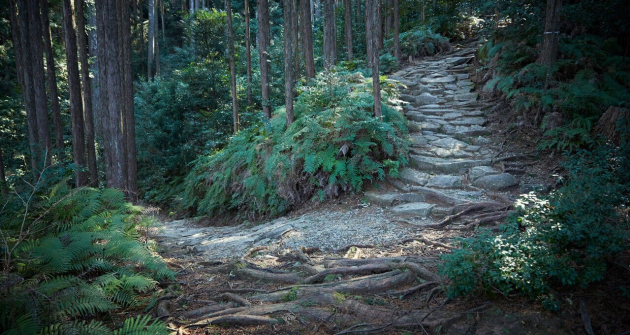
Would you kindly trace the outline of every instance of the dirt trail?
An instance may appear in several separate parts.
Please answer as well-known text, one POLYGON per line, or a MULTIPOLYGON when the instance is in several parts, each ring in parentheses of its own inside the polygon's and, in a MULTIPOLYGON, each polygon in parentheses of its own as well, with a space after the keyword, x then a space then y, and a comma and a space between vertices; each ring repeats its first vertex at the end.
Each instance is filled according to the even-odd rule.
POLYGON ((479 100, 468 72, 475 53, 475 44, 457 48, 452 54, 422 60, 406 67, 391 76, 405 86, 402 96, 404 113, 409 120, 412 144, 410 160, 412 166, 401 171, 400 178, 377 185, 360 197, 348 197, 322 204, 302 214, 294 214, 257 226, 246 223, 231 227, 198 227, 188 220, 165 223, 157 238, 160 249, 173 266, 181 268, 177 282, 156 306, 155 313, 168 321, 173 330, 183 334, 217 333, 224 334, 350 334, 354 333, 547 334, 562 333, 562 322, 538 310, 526 311, 516 302, 499 305, 482 301, 450 301, 441 291, 445 280, 437 273, 436 264, 440 254, 450 251, 454 237, 468 235, 474 227, 499 223, 511 212, 515 195, 537 186, 521 179, 529 156, 503 153, 493 145, 486 115, 491 104, 479 100))

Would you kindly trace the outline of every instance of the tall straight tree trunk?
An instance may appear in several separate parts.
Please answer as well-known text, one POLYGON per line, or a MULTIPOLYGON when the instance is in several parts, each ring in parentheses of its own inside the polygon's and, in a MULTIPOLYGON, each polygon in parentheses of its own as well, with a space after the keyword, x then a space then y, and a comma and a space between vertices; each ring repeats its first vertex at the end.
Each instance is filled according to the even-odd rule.
POLYGON ((421 3, 421 21, 422 25, 425 25, 426 11, 426 0, 422 0, 421 3))
POLYGON ((393 16, 394 33, 393 40, 394 55, 400 64, 402 60, 399 37, 400 29, 399 6, 399 0, 393 0, 394 11, 393 16))
POLYGON ((234 35, 232 23, 232 19, 231 0, 225 0, 225 6, 227 14, 227 19, 228 41, 230 64, 231 90, 232 95, 233 125, 233 129, 234 133, 237 133, 239 129, 238 98, 237 94, 236 79, 235 61, 234 40, 234 35))
POLYGON ((119 116, 122 120, 123 126, 124 156, 124 162, 126 182, 126 193, 130 201, 136 202, 138 198, 137 171, 137 153, 135 133, 134 92, 131 58, 131 30, 130 9, 125 0, 119 0, 119 19, 120 23, 118 40, 120 41, 120 53, 121 57, 119 61, 122 69, 122 83, 121 85, 124 95, 123 109, 119 116))
POLYGON ((258 46, 260 62, 261 87, 262 93, 262 99, 263 113, 266 119, 271 119, 270 89, 269 86, 269 59, 267 50, 270 40, 269 13, 268 0, 258 0, 257 6, 258 14, 258 28, 259 26, 258 46))
POLYGON ((27 117, 27 122, 29 137, 29 147, 31 159, 31 166, 34 178, 38 177, 36 171, 37 171, 39 156, 39 141, 37 129, 37 123, 32 70, 32 51, 29 43, 28 12, 28 6, 26 1, 17 1, 17 9, 15 4, 12 5, 12 12, 15 12, 16 22, 14 26, 17 29, 15 34, 18 38, 19 43, 15 43, 17 53, 16 58, 16 64, 21 73, 17 78, 21 78, 22 91, 27 117))
POLYGON ((83 0, 75 0, 78 49, 81 66, 81 72, 83 92, 83 106, 88 164, 90 179, 89 185, 93 187, 98 187, 98 175, 96 155, 93 108, 92 93, 92 86, 89 71, 88 53, 87 36, 85 28, 85 20, 83 6, 83 0))
POLYGON ((375 21, 378 36, 377 41, 377 46, 380 50, 383 46, 383 42, 384 38, 383 27, 384 26, 383 21, 383 9, 382 0, 378 0, 380 1, 377 1, 377 8, 378 20, 375 21))
POLYGON ((154 77, 153 68, 155 53, 155 26, 156 28, 155 19, 156 13, 155 0, 148 0, 148 14, 149 18, 148 23, 148 41, 147 64, 147 70, 148 80, 152 80, 154 77))
POLYGON ((324 50, 324 66, 327 70, 336 64, 336 56, 335 51, 336 45, 335 17, 335 13, 334 0, 324 0, 324 34, 323 38, 324 50))
POLYGON ((75 175, 76 179, 75 181, 78 188, 87 184, 87 174, 81 169, 86 166, 85 153, 85 140, 83 111, 79 70, 78 66, 77 49, 77 39, 74 24, 74 9, 71 0, 63 0, 63 24, 64 36, 66 47, 66 52, 68 75, 68 87, 70 99, 70 108, 72 128, 73 146, 73 156, 76 167, 75 175))
POLYGON ((554 64, 557 58, 558 46, 559 32, 556 31, 560 17, 562 6, 562 0, 547 0, 545 15, 545 30, 543 34, 543 40, 540 57, 538 61, 541 65, 550 66, 554 64))
POLYGON ((8 185, 7 185, 5 172, 3 158, 3 152, 1 146, 0 149, 0 190, 2 194, 7 194, 8 192, 8 185))
POLYGON ((248 106, 252 106, 253 102, 252 91, 252 76, 251 53, 251 40, 250 23, 249 0, 244 0, 245 23, 246 51, 246 60, 247 82, 247 96, 248 106))
POLYGON ((293 105, 293 73, 294 69, 293 64, 293 49, 294 35, 297 31, 295 25, 295 4, 293 0, 284 0, 284 34, 284 61, 285 83, 285 98, 286 120, 287 129, 292 123, 294 118, 293 105))
POLYGON ((371 60, 374 106, 374 115, 378 118, 382 118, 382 112, 381 99, 379 75, 379 71, 378 32, 375 28, 379 27, 380 15, 378 9, 378 0, 366 0, 366 32, 367 38, 366 43, 371 46, 371 52, 368 56, 371 60))
POLYGON ((365 6, 364 10, 365 18, 365 22, 366 44, 366 58, 367 64, 371 69, 372 63, 372 52, 373 46, 371 42, 375 33, 373 30, 372 18, 371 14, 372 10, 371 7, 374 0, 365 0, 365 6))
POLYGON ((99 57, 99 72, 101 100, 102 113, 105 118, 104 141, 104 148, 107 164, 106 174, 108 187, 127 190, 127 170, 121 114, 125 104, 121 54, 121 42, 119 38, 119 31, 121 23, 119 8, 122 0, 96 0, 97 26, 99 57))
POLYGON ((23 0, 27 2, 28 12, 28 36, 31 52, 31 57, 29 67, 32 68, 32 80, 34 92, 35 108, 37 123, 37 129, 40 153, 38 156, 43 159, 44 166, 50 165, 51 161, 51 150, 52 146, 51 141, 48 121, 47 98, 45 86, 45 80, 43 58, 42 33, 42 28, 41 17, 39 9, 39 0, 23 0))
POLYGON ((44 66, 43 61, 42 30, 41 16, 39 9, 39 4, 38 0, 29 0, 29 5, 33 10, 29 11, 29 18, 30 22, 29 33, 30 43, 32 44, 33 56, 32 54, 33 77, 37 122, 38 127, 37 129, 41 147, 44 151, 45 155, 45 166, 51 165, 51 152, 52 146, 49 128, 48 118, 47 99, 45 84, 44 66))
POLYGON ((347 52, 347 57, 348 61, 353 61, 353 51, 352 28, 352 7, 351 0, 343 0, 344 4, 345 17, 344 21, 345 25, 345 32, 347 52))
POLYGON ((314 78, 315 76, 314 54, 313 41, 313 34, 311 16, 311 0, 299 0, 300 6, 300 22, 302 38, 302 51, 304 55, 306 75, 309 78, 314 78))
POLYGON ((55 145, 58 151, 58 156, 63 157, 64 142, 63 139, 63 131, 61 119, 61 113, 59 101, 58 89, 56 79, 56 72, 52 47, 48 5, 47 0, 40 0, 40 5, 43 27, 44 44, 46 57, 48 85, 50 96, 50 102, 55 133, 55 145))
MULTIPOLYGON (((93 82, 91 79, 92 89, 92 106, 94 125, 94 131, 95 139, 103 139, 103 124, 104 118, 101 114, 102 110, 100 101, 99 80, 99 62, 98 57, 96 61, 90 63, 89 69, 93 76, 93 82)), ((95 56, 98 54, 96 29, 91 29, 87 31, 88 37, 88 47, 89 51, 88 54, 95 56)), ((88 7, 88 24, 93 27, 96 27, 96 15, 94 7, 88 7)))

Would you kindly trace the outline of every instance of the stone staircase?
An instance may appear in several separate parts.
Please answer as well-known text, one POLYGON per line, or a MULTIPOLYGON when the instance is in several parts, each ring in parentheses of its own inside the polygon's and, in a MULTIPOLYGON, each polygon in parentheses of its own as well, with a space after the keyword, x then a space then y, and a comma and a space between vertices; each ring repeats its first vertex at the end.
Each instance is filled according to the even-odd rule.
POLYGON ((365 192, 365 197, 371 203, 386 207, 394 214, 420 219, 412 222, 419 224, 429 223, 453 212, 453 207, 461 204, 487 201, 489 193, 515 189, 519 183, 515 176, 504 172, 488 137, 492 132, 486 127, 487 119, 483 110, 492 106, 478 99, 478 94, 473 92, 474 84, 470 79, 469 66, 476 52, 475 45, 467 45, 446 56, 424 59, 389 76, 404 85, 401 96, 403 112, 409 121, 410 141, 410 166, 402 170, 398 179, 389 181, 391 188, 387 186, 365 192))

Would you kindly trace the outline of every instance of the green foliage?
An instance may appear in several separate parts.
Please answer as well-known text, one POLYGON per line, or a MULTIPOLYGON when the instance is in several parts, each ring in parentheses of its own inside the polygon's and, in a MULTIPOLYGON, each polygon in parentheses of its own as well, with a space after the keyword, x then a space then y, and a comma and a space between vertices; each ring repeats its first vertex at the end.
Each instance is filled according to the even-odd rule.
MULTIPOLYGON (((451 49, 448 39, 439 34, 435 33, 429 29, 424 27, 418 27, 400 34, 400 45, 403 58, 408 58, 409 56, 416 57, 430 56, 440 52, 450 51, 451 49)), ((394 41, 390 39, 386 43, 386 47, 391 47, 394 41)))
POLYGON ((488 230, 480 230, 476 237, 461 240, 462 245, 451 254, 444 256, 440 271, 453 281, 447 290, 450 296, 463 295, 480 290, 491 292, 499 291, 504 294, 521 293, 533 298, 539 298, 545 307, 553 309, 558 306, 550 293, 552 288, 560 286, 584 286, 603 279, 608 263, 614 255, 626 249, 628 241, 628 219, 618 210, 629 204, 627 191, 630 184, 630 179, 619 172, 628 170, 628 160, 619 149, 600 147, 592 152, 581 152, 568 162, 569 177, 566 184, 548 196, 542 197, 532 193, 524 196, 517 202, 518 214, 513 216, 498 235, 494 235, 488 230))
MULTIPOLYGON (((274 116, 268 123, 241 131, 233 137, 224 149, 210 156, 202 156, 197 159, 193 169, 186 179, 186 189, 182 196, 182 205, 203 215, 233 210, 238 210, 241 215, 273 215, 281 213, 302 202, 314 197, 321 199, 333 197, 344 191, 359 191, 365 182, 376 178, 383 179, 388 171, 383 161, 389 160, 388 166, 406 165, 407 159, 406 125, 404 117, 394 109, 384 104, 382 121, 372 117, 373 99, 369 82, 359 73, 331 73, 321 74, 307 86, 298 87, 299 96, 295 105, 296 120, 287 130, 283 110, 277 109, 274 116)), ((389 85, 384 85, 386 98, 389 94, 389 85)))
MULTIPOLYGON (((142 295, 154 289, 157 281, 173 277, 173 273, 167 269, 162 261, 137 240, 139 234, 136 228, 147 220, 141 214, 141 208, 125 202, 122 192, 112 189, 98 190, 89 188, 69 189, 64 181, 46 192, 37 189, 29 193, 6 196, 2 199, 4 204, 0 216, 3 247, 0 251, 4 271, 0 280, 3 288, 1 293, 0 314, 7 316, 0 320, 0 329, 7 332, 56 334, 65 333, 111 333, 102 323, 94 321, 86 323, 83 318, 92 317, 123 307, 135 307, 143 304, 142 295)), ((122 333, 133 333, 132 323, 128 326, 126 321, 122 333)), ((163 324, 154 323, 153 327, 164 329, 163 324)), ((139 321, 149 322, 146 318, 139 321)))
POLYGON ((388 53, 385 54, 381 55, 379 58, 379 67, 380 73, 389 73, 398 68, 398 61, 392 54, 388 53))

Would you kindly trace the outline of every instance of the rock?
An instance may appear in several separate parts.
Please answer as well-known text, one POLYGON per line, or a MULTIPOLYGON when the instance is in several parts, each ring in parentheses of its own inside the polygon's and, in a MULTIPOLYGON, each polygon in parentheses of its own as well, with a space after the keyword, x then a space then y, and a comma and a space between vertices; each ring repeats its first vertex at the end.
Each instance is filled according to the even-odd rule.
POLYGON ((474 156, 470 153, 459 149, 451 149, 437 148, 433 148, 429 150, 434 153, 436 156, 444 158, 450 157, 457 158, 468 158, 474 156))
POLYGON ((403 202, 413 203, 420 202, 424 202, 426 197, 422 194, 414 193, 402 193, 404 194, 400 194, 397 198, 398 201, 403 202))
POLYGON ((441 148, 450 149, 462 149, 468 146, 468 144, 453 138, 449 137, 445 138, 443 138, 439 140, 431 142, 431 145, 434 146, 441 148))
POLYGON ((459 101, 476 101, 478 96, 478 94, 476 93, 463 93, 465 94, 459 93, 454 96, 454 100, 459 101))
POLYGON ((422 131, 422 127, 421 127, 420 123, 412 121, 408 122, 408 128, 409 132, 413 133, 414 132, 420 132, 422 131))
POLYGON ((376 204, 380 206, 388 207, 392 205, 398 195, 399 194, 393 193, 387 193, 369 192, 365 192, 364 195, 367 200, 371 203, 376 204))
POLYGON ((423 186, 428 182, 429 176, 428 174, 414 169, 408 168, 403 168, 400 172, 399 179, 406 183, 411 184, 423 186))
POLYGON ((448 75, 449 76, 433 78, 425 77, 420 79, 421 82, 429 84, 430 83, 452 83, 456 81, 456 79, 454 76, 448 75))
POLYGON ((429 180, 425 187, 446 188, 456 188, 462 186, 462 178, 458 176, 450 175, 437 175, 429 180))
POLYGON ((444 115, 442 114, 457 112, 457 110, 451 108, 447 108, 441 107, 440 106, 434 107, 423 106, 418 110, 422 113, 426 115, 444 115))
POLYGON ((494 170, 492 167, 488 166, 478 166, 470 169, 469 176, 472 181, 474 181, 478 179, 479 178, 489 175, 498 174, 498 171, 494 170))
POLYGON ((434 96, 427 92, 421 94, 415 98, 416 104, 421 105, 425 105, 434 104, 438 102, 439 100, 438 98, 434 96))
POLYGON ((465 114, 463 114, 459 112, 450 112, 452 113, 447 113, 442 116, 444 120, 453 120, 461 117, 465 114))
POLYGON ((391 208, 391 211, 396 214, 400 214, 413 215, 423 217, 427 217, 430 213, 432 208, 437 205, 420 202, 416 203, 411 203, 399 205, 391 208))
POLYGON ((428 142, 425 136, 421 135, 411 135, 409 139, 412 146, 423 146, 427 144, 428 142))
POLYGON ((473 125, 482 126, 486 121, 486 119, 482 117, 467 117, 452 121, 451 120, 451 124, 456 125, 469 126, 473 125))
POLYGON ((489 190, 499 190, 514 186, 518 184, 518 182, 514 176, 508 173, 504 173, 496 175, 488 175, 477 179, 474 183, 475 186, 489 190))
POLYGON ((405 101, 411 102, 415 101, 416 97, 414 95, 408 94, 402 94, 401 93, 400 98, 405 101))
POLYGON ((421 125, 420 126, 422 130, 422 131, 426 131, 437 132, 444 126, 439 124, 430 122, 423 122, 419 124, 421 125))
POLYGON ((421 113, 413 111, 409 111, 406 113, 406 117, 410 120, 419 122, 423 122, 426 121, 427 118, 421 113))
POLYGON ((486 145, 492 142, 488 139, 484 137, 480 136, 476 137, 478 138, 473 139, 473 143, 477 145, 486 145))
POLYGON ((410 155, 410 165, 422 171, 429 172, 459 173, 463 170, 477 166, 489 165, 492 161, 488 159, 475 160, 471 159, 446 159, 422 156, 418 155, 410 155))

